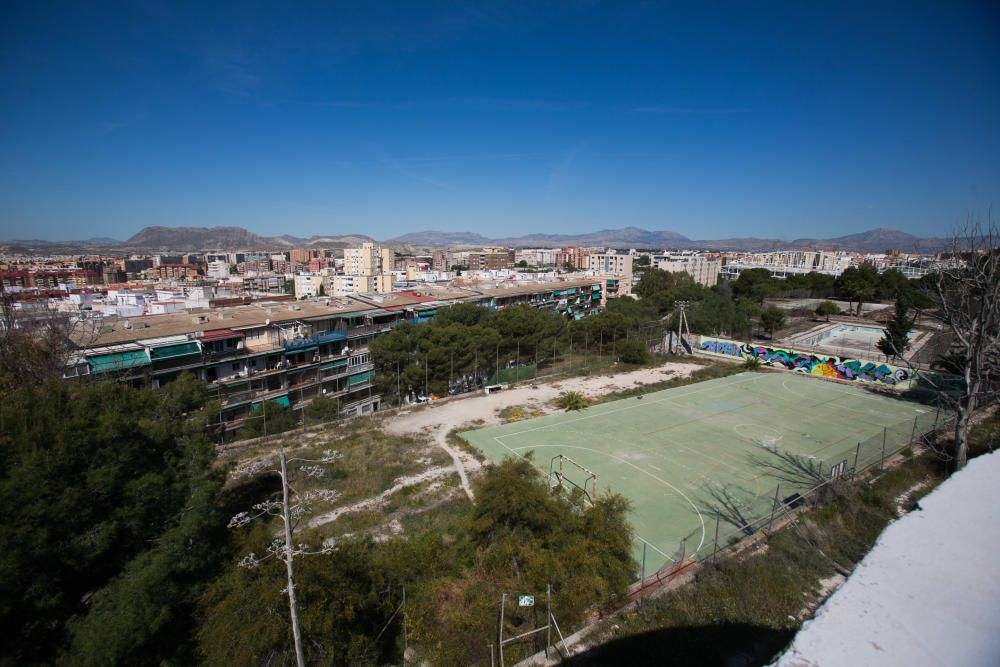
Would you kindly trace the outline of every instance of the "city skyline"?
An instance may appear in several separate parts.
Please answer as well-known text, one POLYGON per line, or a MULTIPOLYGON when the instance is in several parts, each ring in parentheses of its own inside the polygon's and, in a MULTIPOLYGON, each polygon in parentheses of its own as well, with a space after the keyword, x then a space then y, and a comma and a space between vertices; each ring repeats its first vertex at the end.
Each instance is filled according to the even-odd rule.
POLYGON ((365 234, 382 240, 421 230, 476 232, 492 238, 627 227, 676 231, 696 240, 734 237, 829 238, 876 228, 893 228, 921 237, 945 236, 969 215, 982 215, 1000 200, 997 10, 987 3, 969 2, 958 6, 853 4, 728 8, 723 13, 685 5, 658 7, 571 3, 539 9, 520 4, 316 6, 296 12, 274 8, 180 8, 130 4, 44 10, 28 5, 5 7, 0 77, 8 102, 1 111, 0 238, 59 240, 104 237, 125 239, 146 226, 239 226, 261 235, 365 234))

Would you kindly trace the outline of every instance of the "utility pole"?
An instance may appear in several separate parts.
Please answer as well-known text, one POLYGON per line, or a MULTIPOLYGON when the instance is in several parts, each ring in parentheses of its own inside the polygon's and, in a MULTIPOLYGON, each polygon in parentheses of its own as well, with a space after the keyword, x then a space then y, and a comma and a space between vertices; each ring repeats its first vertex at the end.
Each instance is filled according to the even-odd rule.
POLYGON ((297 608, 293 563, 292 527, 289 502, 289 488, 285 453, 283 447, 279 449, 282 484, 285 541, 287 582, 287 590, 289 598, 289 604, 297 666, 304 667, 305 663, 303 653, 297 608))

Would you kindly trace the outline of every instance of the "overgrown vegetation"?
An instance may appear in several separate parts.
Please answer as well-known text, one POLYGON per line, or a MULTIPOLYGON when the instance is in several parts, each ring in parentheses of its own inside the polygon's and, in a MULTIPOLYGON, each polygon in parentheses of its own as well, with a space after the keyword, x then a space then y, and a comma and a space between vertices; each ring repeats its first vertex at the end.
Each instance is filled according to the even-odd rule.
POLYGON ((804 514, 792 525, 772 535, 764 549, 707 565, 692 584, 648 602, 642 610, 615 619, 615 627, 600 637, 604 643, 567 662, 574 666, 619 663, 642 665, 663 665, 662 655, 649 649, 670 650, 670 664, 685 665, 729 664, 738 657, 741 664, 766 664, 791 638, 816 602, 821 580, 834 577, 863 558, 888 523, 896 516, 898 497, 923 482, 925 493, 943 479, 944 469, 933 456, 924 455, 886 472, 871 484, 867 480, 843 487, 831 503, 804 514))
POLYGON ((193 603, 228 551, 217 500, 222 478, 210 468, 215 451, 207 428, 215 409, 205 409, 203 388, 191 375, 185 375, 159 391, 133 389, 109 383, 78 386, 55 379, 37 385, 29 383, 4 391, 0 405, 0 501, 4 515, 0 527, 0 630, 5 638, 0 651, 0 663, 15 664, 65 662, 71 664, 151 664, 166 660, 193 661, 193 603))
MULTIPOLYGON (((324 664, 381 664, 399 662, 402 650, 403 615, 393 615, 406 588, 405 622, 408 639, 422 657, 436 664, 468 664, 488 662, 488 649, 482 639, 495 635, 500 591, 543 592, 552 584, 554 613, 568 628, 580 623, 591 607, 617 604, 636 571, 630 553, 632 534, 626 519, 628 504, 621 496, 606 494, 587 507, 552 492, 528 459, 510 459, 490 469, 476 485, 476 505, 454 504, 424 526, 411 524, 408 536, 377 543, 367 538, 342 541, 333 553, 302 560, 300 579, 301 619, 309 662, 324 664)), ((287 603, 280 591, 283 574, 275 564, 248 571, 230 564, 201 599, 202 626, 199 635, 201 650, 209 664, 279 664, 292 658, 287 625, 287 603)), ((270 531, 250 527, 236 536, 238 550, 262 552, 272 538, 270 531)), ((515 633, 532 619, 511 615, 509 631, 515 633)), ((534 652, 534 645, 524 645, 522 652, 534 652)), ((303 534, 305 543, 319 538, 303 534)))

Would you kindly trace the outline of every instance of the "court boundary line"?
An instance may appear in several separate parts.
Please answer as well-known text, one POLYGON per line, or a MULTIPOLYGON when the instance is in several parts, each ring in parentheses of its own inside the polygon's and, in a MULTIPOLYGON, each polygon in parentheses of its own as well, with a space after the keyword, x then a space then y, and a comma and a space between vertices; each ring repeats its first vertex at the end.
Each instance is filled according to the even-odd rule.
MULTIPOLYGON (((688 503, 696 513, 701 524, 702 535, 698 546, 691 554, 698 553, 704 544, 706 533, 706 526, 704 518, 700 510, 686 494, 671 483, 644 469, 627 460, 606 452, 602 452, 591 448, 579 446, 555 444, 551 445, 539 445, 527 446, 515 449, 507 446, 504 442, 499 443, 518 456, 525 458, 516 449, 524 449, 563 448, 587 451, 610 458, 631 467, 672 489, 688 503)), ((676 561, 657 549, 656 550, 674 562, 676 561)), ((640 537, 643 541, 652 546, 652 544, 640 537)))
MULTIPOLYGON (((704 515, 688 495, 676 486, 651 471, 652 466, 640 466, 612 453, 578 445, 560 444, 533 444, 512 448, 503 440, 537 432, 557 430, 563 426, 571 428, 576 423, 607 415, 613 421, 613 415, 635 408, 669 405, 683 410, 688 407, 682 402, 684 398, 709 391, 722 391, 750 383, 755 387, 757 393, 767 391, 768 387, 779 383, 792 399, 790 407, 833 405, 847 413, 844 418, 851 418, 851 414, 857 415, 854 420, 875 428, 888 428, 880 423, 874 423, 860 417, 877 417, 881 411, 855 408, 850 404, 855 400, 875 399, 879 402, 898 403, 889 396, 876 392, 869 397, 865 388, 857 385, 838 387, 827 379, 821 389, 827 398, 815 398, 812 391, 797 391, 796 382, 823 381, 823 378, 811 377, 793 381, 794 373, 787 375, 775 374, 773 383, 765 379, 767 374, 741 372, 729 377, 703 381, 686 391, 679 391, 680 387, 653 390, 639 396, 649 398, 651 394, 664 393, 662 397, 644 401, 630 401, 636 396, 617 398, 610 403, 621 401, 626 405, 602 410, 600 403, 592 413, 569 419, 558 419, 559 413, 548 415, 557 418, 550 424, 489 436, 493 441, 515 457, 526 458, 520 451, 550 448, 574 449, 591 452, 629 467, 677 493, 695 511, 701 525, 702 535, 698 546, 690 555, 698 553, 704 546, 707 535, 707 528, 704 515), (710 386, 697 387, 705 382, 710 386)), ((823 457, 824 453, 837 448, 852 436, 848 436, 827 442, 812 453, 812 458, 823 457)), ((691 450, 698 458, 710 460, 733 474, 740 467, 699 451, 691 450)), ((637 532, 635 539, 651 548, 672 563, 677 561, 637 532)), ((709 415, 650 432, 669 431, 683 424, 706 424, 709 415)), ((746 410, 755 403, 760 403, 760 397, 745 405, 740 405, 732 410, 724 410, 714 414, 725 414, 746 410)), ((756 487, 754 501, 760 498, 760 479, 767 475, 755 475, 748 480, 756 487)), ((647 452, 670 464, 677 464, 669 455, 654 449, 647 452)), ((738 440, 748 444, 762 446, 757 442, 735 431, 738 440)), ((918 415, 921 411, 903 399, 899 407, 911 408, 918 415)), ((785 430, 767 426, 779 433, 775 445, 786 436, 785 430)), ((471 430, 501 429, 507 424, 471 430)), ((708 479, 704 474, 695 473, 695 478, 708 479)), ((752 426, 766 426, 754 422, 752 426)), ((642 446, 637 451, 646 451, 642 446)), ((797 375, 809 375, 801 372, 797 375)))

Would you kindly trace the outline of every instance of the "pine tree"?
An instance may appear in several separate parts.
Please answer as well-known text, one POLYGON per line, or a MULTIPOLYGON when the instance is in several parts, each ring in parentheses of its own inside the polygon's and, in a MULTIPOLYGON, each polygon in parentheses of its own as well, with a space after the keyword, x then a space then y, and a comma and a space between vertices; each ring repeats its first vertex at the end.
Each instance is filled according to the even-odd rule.
POLYGON ((909 335, 912 330, 914 320, 909 315, 909 306, 905 297, 901 294, 896 299, 893 318, 886 327, 884 336, 877 344, 878 349, 890 359, 901 356, 910 346, 909 335))

